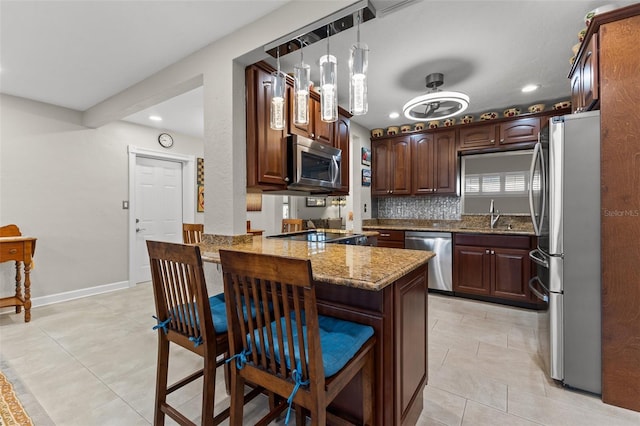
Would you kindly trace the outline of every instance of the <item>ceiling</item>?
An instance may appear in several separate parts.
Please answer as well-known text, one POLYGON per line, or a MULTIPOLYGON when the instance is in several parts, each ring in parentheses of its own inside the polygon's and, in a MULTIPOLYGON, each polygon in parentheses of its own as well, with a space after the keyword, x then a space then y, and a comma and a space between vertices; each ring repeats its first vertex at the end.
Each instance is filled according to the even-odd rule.
MULTIPOLYGON (((471 97, 468 113, 475 114, 517 106, 524 109, 540 100, 551 101, 569 98, 568 72, 572 46, 578 42, 577 35, 584 26, 584 13, 601 5, 603 1, 480 1, 370 0, 379 13, 378 17, 361 25, 361 41, 369 45, 369 113, 351 119, 369 129, 408 123, 406 118, 389 119, 388 113, 398 111, 411 98, 426 92, 425 76, 435 72, 444 73, 443 90, 462 91, 471 97), (529 83, 540 84, 540 89, 532 93, 522 93, 520 89, 529 83), (388 7, 398 5, 393 11, 385 12, 388 7)), ((231 32, 286 4, 286 0, 144 1, 0 1, 0 92, 83 111, 231 32)), ((202 88, 191 91, 131 116, 126 120, 197 136, 203 136, 202 88), (154 114, 164 118, 160 123, 149 122, 148 116, 154 114)), ((338 57, 339 97, 341 106, 348 107, 348 52, 357 35, 354 28, 330 37, 331 53, 338 57)), ((305 61, 311 65, 313 81, 318 81, 317 59, 326 52, 326 40, 304 48, 305 61)), ((294 53, 281 58, 283 71, 291 72, 301 55, 294 53)), ((634 1, 617 1, 618 7, 634 1)))

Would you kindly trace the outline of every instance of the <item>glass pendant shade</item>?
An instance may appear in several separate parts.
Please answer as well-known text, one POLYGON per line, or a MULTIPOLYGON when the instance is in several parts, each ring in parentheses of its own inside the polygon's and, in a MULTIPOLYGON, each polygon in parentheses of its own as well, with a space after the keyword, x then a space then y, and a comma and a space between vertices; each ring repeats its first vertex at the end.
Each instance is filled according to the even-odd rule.
POLYGON ((320 95, 321 99, 321 120, 325 122, 335 122, 338 118, 337 76, 337 61, 335 56, 327 54, 320 58, 320 85, 321 91, 320 95))
POLYGON ((271 129, 280 131, 285 129, 286 125, 286 111, 285 106, 286 84, 286 76, 282 71, 277 71, 272 74, 271 83, 271 96, 272 94, 270 117, 270 125, 271 129))
POLYGON ((349 64, 350 76, 350 89, 349 108, 352 115, 361 115, 366 114, 368 110, 367 90, 368 49, 366 44, 358 42, 350 48, 350 54, 349 64))
POLYGON ((293 122, 297 125, 309 124, 309 101, 310 79, 310 66, 302 62, 294 67, 294 113, 293 122))

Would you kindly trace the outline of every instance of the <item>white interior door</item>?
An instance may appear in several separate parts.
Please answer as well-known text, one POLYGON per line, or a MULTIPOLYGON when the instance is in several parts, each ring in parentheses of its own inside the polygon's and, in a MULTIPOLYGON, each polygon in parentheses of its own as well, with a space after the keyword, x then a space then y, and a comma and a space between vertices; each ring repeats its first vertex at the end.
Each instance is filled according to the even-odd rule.
POLYGON ((182 243, 183 203, 182 163, 178 162, 151 158, 137 157, 135 171, 135 216, 136 220, 135 281, 137 283, 151 280, 149 259, 145 240, 152 240, 182 243))

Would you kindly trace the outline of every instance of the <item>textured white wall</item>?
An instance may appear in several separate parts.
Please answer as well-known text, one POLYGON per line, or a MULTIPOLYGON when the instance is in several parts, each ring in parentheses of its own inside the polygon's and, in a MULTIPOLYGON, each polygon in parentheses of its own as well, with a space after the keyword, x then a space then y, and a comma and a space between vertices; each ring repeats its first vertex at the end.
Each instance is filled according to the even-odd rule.
MULTIPOLYGON (((0 225, 16 223, 24 235, 37 237, 34 269, 32 275, 32 297, 36 297, 128 281, 128 210, 122 210, 122 201, 128 199, 128 144, 155 150, 162 150, 157 141, 158 130, 120 121, 109 124, 97 129, 89 129, 81 125, 81 114, 76 111, 7 95, 0 95, 0 225)), ((203 140, 174 133, 175 143, 172 152, 203 157, 203 140)), ((4 296, 12 293, 15 273, 13 265, 9 262, 0 264, 0 291, 4 296)))

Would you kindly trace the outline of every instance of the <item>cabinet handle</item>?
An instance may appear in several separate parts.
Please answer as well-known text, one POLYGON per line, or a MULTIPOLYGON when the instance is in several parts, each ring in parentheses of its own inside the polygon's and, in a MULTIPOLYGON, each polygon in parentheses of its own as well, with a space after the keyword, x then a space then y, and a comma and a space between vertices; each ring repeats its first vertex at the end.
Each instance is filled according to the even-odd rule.
POLYGON ((490 141, 493 145, 495 143, 495 139, 493 139, 490 141))
POLYGON ((315 136, 314 132, 313 134, 312 132, 310 135, 311 138, 314 138, 315 136))
POLYGON ((9 252, 11 254, 15 254, 17 253, 17 249, 10 249, 9 252))
POLYGON ((389 193, 392 194, 393 194, 393 190, 390 190, 389 193))
POLYGON ((386 234, 382 233, 379 235, 382 237, 390 237, 390 234, 386 234))
POLYGON ((500 143, 504 143, 504 139, 500 139, 500 143))
POLYGON ((290 181, 289 177, 285 177, 284 180, 285 182, 289 182, 290 181))
POLYGON ((490 254, 490 250, 488 249, 486 249, 485 252, 485 254, 490 254))
POLYGON ((495 255, 495 251, 493 250, 491 250, 491 254, 494 255, 495 255))

